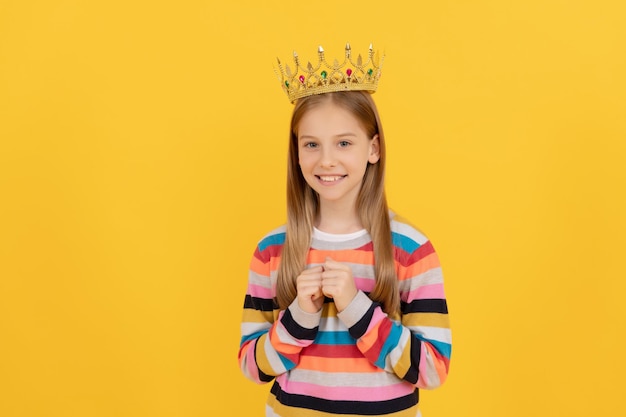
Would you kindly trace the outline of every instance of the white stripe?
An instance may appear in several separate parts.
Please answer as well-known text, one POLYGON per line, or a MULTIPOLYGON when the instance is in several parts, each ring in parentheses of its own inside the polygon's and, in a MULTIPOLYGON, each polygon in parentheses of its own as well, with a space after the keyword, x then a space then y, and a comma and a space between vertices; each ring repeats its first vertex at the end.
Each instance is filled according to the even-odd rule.
POLYGON ((271 328, 271 323, 263 322, 241 322, 241 334, 245 336, 246 335, 250 335, 271 328))
POLYGON ((269 334, 265 339, 264 345, 266 357, 272 368, 276 374, 281 374, 287 371, 273 346, 271 344, 269 334))
POLYGON ((426 383, 428 387, 438 387, 441 383, 436 367, 432 365, 435 361, 431 354, 431 350, 427 349, 422 345, 422 357, 425 357, 425 361, 429 365, 425 366, 426 375, 423 374, 419 377, 426 383))
POLYGON ((393 368, 389 365, 391 364, 396 365, 401 358, 403 351, 409 340, 411 333, 405 328, 403 328, 397 345, 390 351, 388 356, 386 359, 385 371, 389 372, 393 372, 393 368))
MULTIPOLYGON (((353 277, 372 279, 376 278, 375 277, 375 271, 373 266, 369 264, 363 264, 347 262, 340 262, 343 264, 350 267, 353 277)), ((306 265, 306 269, 310 269, 323 264, 324 263, 311 263, 306 265)))
POLYGON ((337 317, 323 317, 320 321, 319 330, 322 331, 347 331, 348 329, 342 321, 337 317))
POLYGON ((270 289, 272 288, 272 282, 269 276, 258 274, 252 271, 249 271, 249 277, 248 281, 250 285, 251 284, 270 289))
POLYGON ((367 229, 362 229, 356 232, 344 234, 340 234, 328 233, 320 230, 314 227, 313 232, 313 238, 321 241, 332 242, 344 242, 352 240, 367 234, 367 229))
POLYGON ((391 229, 392 231, 403 235, 413 240, 421 245, 428 241, 428 239, 425 235, 418 231, 413 227, 408 224, 393 220, 391 223, 391 229))
POLYGON ((289 382, 301 382, 331 387, 341 386, 358 387, 382 387, 396 384, 403 381, 393 373, 382 372, 374 373, 368 373, 366 378, 357 373, 325 372, 318 371, 302 370, 296 368, 290 371, 289 382))
POLYGON ((412 332, 431 340, 451 344, 451 330, 446 328, 427 326, 410 326, 409 328, 412 332))
POLYGON ((407 292, 418 288, 422 286, 443 283, 443 276, 441 267, 435 267, 415 276, 411 278, 399 281, 399 288, 400 292, 407 292))
POLYGON ((273 409, 272 409, 268 403, 267 405, 266 403, 265 408, 266 414, 265 412, 266 417, 281 417, 280 415, 275 413, 273 409))

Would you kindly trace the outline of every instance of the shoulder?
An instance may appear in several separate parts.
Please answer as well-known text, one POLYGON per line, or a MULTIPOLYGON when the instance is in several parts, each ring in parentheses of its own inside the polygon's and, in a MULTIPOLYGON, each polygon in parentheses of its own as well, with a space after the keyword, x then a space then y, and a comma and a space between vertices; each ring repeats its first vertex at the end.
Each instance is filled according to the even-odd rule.
POLYGON ((405 218, 393 212, 390 212, 390 225, 393 245, 401 249, 406 252, 411 253, 418 249, 420 247, 429 243, 428 237, 421 231, 405 218))
POLYGON ((285 243, 286 225, 283 225, 265 234, 259 241, 257 245, 259 251, 264 251, 270 247, 281 246, 285 243))

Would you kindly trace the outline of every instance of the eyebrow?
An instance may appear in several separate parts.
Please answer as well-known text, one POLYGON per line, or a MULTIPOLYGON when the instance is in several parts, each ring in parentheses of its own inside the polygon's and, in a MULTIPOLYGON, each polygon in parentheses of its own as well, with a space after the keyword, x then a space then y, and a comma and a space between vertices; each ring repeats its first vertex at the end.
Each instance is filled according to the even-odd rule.
MULTIPOLYGON (((355 137, 358 136, 354 133, 350 132, 346 132, 344 133, 338 134, 333 136, 333 138, 351 137, 355 137)), ((298 140, 307 139, 318 139, 316 136, 312 135, 303 135, 298 137, 298 140)))

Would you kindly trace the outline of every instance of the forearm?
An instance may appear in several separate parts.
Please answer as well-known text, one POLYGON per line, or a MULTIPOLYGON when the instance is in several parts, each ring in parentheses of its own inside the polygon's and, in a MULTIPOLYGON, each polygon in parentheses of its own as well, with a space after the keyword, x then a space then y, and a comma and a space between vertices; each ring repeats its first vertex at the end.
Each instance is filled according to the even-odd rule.
POLYGON ((421 388, 435 388, 445 381, 449 365, 449 343, 428 338, 432 336, 445 339, 450 330, 433 328, 429 329, 423 326, 419 328, 412 328, 390 319, 378 304, 373 302, 363 292, 359 292, 353 301, 345 310, 338 314, 339 318, 346 324, 359 349, 372 364, 405 380, 421 388))
MULTIPOLYGON (((286 372, 299 364, 300 353, 304 347, 309 346, 317 336, 321 312, 313 314, 305 312, 298 308, 296 301, 288 309, 280 312, 276 321, 272 323, 261 322, 256 325, 249 322, 242 326, 242 340, 240 348, 239 359, 240 366, 245 376, 258 383, 269 382, 276 376, 286 372)), ((254 315, 254 312, 248 312, 247 316, 254 315)))

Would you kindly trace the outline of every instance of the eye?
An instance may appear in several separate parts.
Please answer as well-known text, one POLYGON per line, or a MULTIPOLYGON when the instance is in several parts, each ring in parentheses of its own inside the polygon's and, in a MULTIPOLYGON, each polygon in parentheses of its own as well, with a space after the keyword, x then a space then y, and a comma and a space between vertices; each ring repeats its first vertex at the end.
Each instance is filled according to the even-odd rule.
POLYGON ((304 148, 312 149, 317 148, 318 144, 314 142, 305 142, 303 145, 304 148))
POLYGON ((350 142, 346 140, 343 140, 338 143, 338 144, 339 147, 344 148, 350 146, 351 143, 350 142))

